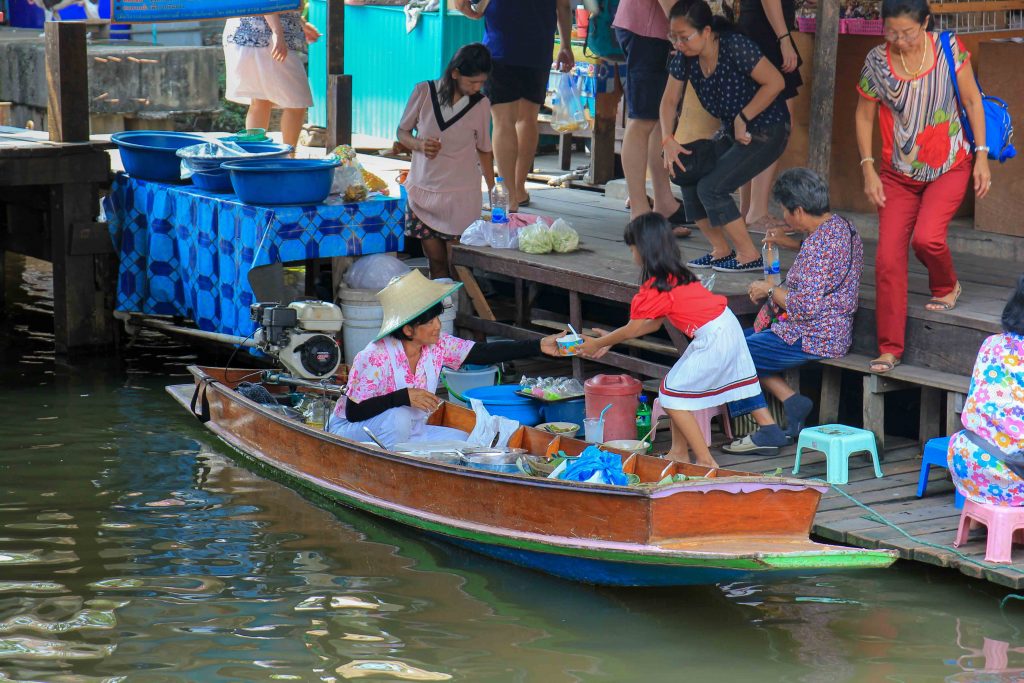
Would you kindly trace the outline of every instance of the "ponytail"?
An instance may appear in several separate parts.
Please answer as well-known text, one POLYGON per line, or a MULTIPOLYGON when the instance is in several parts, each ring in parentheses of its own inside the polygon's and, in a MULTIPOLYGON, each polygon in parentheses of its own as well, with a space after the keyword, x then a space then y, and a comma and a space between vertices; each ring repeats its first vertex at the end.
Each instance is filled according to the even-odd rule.
POLYGON ((732 20, 733 14, 731 7, 723 0, 721 6, 722 13, 718 14, 712 11, 711 7, 706 0, 680 0, 670 10, 669 19, 681 18, 698 31, 702 31, 708 27, 717 34, 735 31, 736 27, 732 20))

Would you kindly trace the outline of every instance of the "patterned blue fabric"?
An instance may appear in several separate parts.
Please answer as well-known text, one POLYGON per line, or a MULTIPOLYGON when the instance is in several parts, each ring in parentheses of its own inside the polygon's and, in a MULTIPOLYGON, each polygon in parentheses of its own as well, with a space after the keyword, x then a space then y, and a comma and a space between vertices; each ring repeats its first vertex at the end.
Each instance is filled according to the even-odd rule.
POLYGON ((248 309, 255 299, 247 277, 250 269, 271 264, 327 257, 383 253, 403 249, 404 201, 380 196, 361 203, 343 203, 332 197, 328 203, 312 206, 265 207, 246 205, 235 196, 209 193, 190 186, 177 186, 135 179, 119 173, 103 203, 112 238, 120 259, 116 310, 189 317, 203 330, 246 336, 254 330, 248 309))
MULTIPOLYGON (((253 47, 262 48, 271 46, 272 32, 266 20, 260 15, 228 20, 225 26, 224 42, 231 43, 244 47, 253 47)), ((289 49, 297 52, 308 53, 308 47, 302 27, 302 21, 299 12, 285 12, 279 14, 285 39, 289 49)))

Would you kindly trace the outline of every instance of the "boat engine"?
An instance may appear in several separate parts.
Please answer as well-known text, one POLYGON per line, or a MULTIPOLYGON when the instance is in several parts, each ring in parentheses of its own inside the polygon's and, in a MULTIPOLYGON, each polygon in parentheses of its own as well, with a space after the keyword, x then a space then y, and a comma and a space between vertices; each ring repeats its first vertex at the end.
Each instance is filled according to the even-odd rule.
POLYGON ((342 317, 340 309, 334 304, 315 301, 302 301, 284 305, 273 303, 255 303, 250 308, 251 318, 258 327, 254 335, 254 341, 259 349, 276 358, 289 374, 305 379, 322 379, 333 376, 340 364, 341 352, 334 335, 342 329, 342 317))

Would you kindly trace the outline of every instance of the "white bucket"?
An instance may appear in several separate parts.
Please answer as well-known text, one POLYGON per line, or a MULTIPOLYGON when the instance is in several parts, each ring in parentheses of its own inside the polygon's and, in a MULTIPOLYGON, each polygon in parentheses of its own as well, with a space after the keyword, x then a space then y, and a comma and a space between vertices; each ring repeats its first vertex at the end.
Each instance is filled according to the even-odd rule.
POLYGON ((474 388, 495 385, 498 378, 499 368, 495 365, 480 366, 469 365, 457 370, 443 368, 442 375, 450 390, 449 401, 458 405, 468 407, 466 403, 455 397, 452 392, 462 395, 467 391, 474 388))
MULTIPOLYGON (((454 323, 458 310, 458 294, 454 296, 446 297, 443 301, 445 308, 440 316, 442 328, 442 333, 446 333, 450 335, 454 335, 454 323)), ((454 280, 447 278, 438 278, 433 281, 449 284, 454 284, 454 280)))
POLYGON ((354 362, 354 357, 377 337, 383 320, 383 311, 376 294, 376 290, 341 288, 339 294, 343 319, 343 341, 345 362, 350 365, 354 362))

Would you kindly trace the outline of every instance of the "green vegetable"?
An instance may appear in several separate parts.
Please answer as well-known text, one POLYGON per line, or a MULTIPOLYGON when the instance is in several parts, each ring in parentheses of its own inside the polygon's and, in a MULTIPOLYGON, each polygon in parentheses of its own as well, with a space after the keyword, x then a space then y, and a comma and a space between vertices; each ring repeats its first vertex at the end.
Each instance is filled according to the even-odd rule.
POLYGON ((520 250, 526 253, 537 254, 542 254, 550 252, 553 248, 552 233, 546 226, 536 224, 527 227, 520 231, 519 236, 519 246, 520 250))
POLYGON ((556 229, 551 231, 552 239, 552 246, 555 252, 564 253, 573 251, 578 248, 579 240, 579 235, 574 229, 567 227, 561 229, 556 229))

